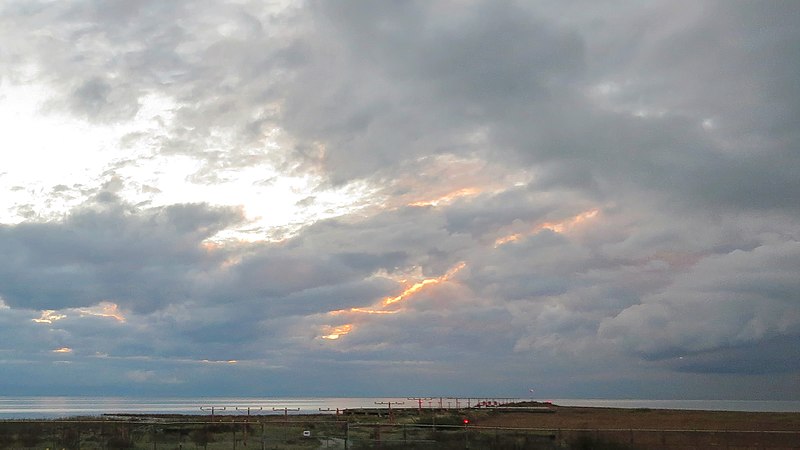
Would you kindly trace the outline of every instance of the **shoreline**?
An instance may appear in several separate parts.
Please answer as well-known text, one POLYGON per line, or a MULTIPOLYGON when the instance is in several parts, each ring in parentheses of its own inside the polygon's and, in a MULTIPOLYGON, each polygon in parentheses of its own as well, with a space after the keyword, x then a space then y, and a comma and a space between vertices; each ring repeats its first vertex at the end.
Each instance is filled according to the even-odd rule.
POLYGON ((180 423, 184 422, 205 423, 283 422, 297 422, 319 420, 350 422, 384 422, 391 417, 399 422, 414 421, 428 417, 460 417, 469 418, 471 426, 484 427, 560 429, 636 429, 667 430, 717 430, 754 432, 769 431, 783 431, 800 432, 800 412, 725 411, 648 408, 635 408, 568 406, 534 402, 521 402, 515 405, 486 408, 435 409, 431 410, 409 407, 392 408, 391 412, 386 408, 356 408, 328 411, 289 414, 281 411, 256 411, 249 415, 222 412, 213 416, 209 414, 112 412, 95 415, 74 415, 45 418, 1 418, 0 423, 115 422, 147 422, 180 423))
MULTIPOLYGON (((276 410, 275 414, 282 414, 283 408, 288 408, 293 416, 297 410, 307 415, 323 411, 334 412, 338 409, 371 408, 378 402, 392 401, 393 408, 417 409, 417 401, 401 397, 142 397, 30 396, 0 396, 0 419, 48 419, 75 416, 97 416, 110 413, 135 414, 180 414, 203 415, 202 409, 216 408, 219 415, 240 414, 235 408, 245 409, 252 406, 254 411, 263 407, 264 412, 276 410)), ((767 412, 773 413, 800 412, 800 400, 663 400, 599 399, 549 399, 547 400, 562 407, 596 407, 601 408, 706 411, 767 412)), ((422 402, 423 411, 441 406, 473 404, 481 400, 492 400, 491 397, 468 398, 444 397, 441 404, 438 396, 422 402)), ((494 398, 502 403, 529 403, 533 400, 494 398)), ((541 405, 546 400, 534 400, 541 405)))

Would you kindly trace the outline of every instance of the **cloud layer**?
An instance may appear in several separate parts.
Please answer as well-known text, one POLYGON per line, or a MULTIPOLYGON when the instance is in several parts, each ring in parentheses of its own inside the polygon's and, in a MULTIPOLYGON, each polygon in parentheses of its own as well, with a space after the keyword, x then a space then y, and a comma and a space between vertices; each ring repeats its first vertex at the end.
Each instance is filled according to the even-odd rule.
POLYGON ((85 180, 78 184, 57 173, 25 186, 25 173, 0 172, 0 183, 24 202, 3 204, 18 219, 0 225, 0 363, 6 371, 0 393, 116 393, 123 378, 132 393, 295 395, 527 394, 530 386, 549 396, 799 398, 800 290, 798 111, 800 92, 794 82, 799 56, 798 7, 792 3, 664 2, 571 5, 506 1, 373 3, 311 1, 288 5, 247 2, 66 2, 51 4, 9 1, 0 10, 0 35, 7 44, 0 55, 3 92, 35 86, 41 119, 71 120, 110 134, 103 148, 86 149, 69 142, 45 152, 66 153, 85 163, 85 180), (39 369, 55 367, 64 375, 55 380, 39 369), (119 155, 93 164, 90 153, 119 155), (67 198, 64 214, 52 213, 67 198))

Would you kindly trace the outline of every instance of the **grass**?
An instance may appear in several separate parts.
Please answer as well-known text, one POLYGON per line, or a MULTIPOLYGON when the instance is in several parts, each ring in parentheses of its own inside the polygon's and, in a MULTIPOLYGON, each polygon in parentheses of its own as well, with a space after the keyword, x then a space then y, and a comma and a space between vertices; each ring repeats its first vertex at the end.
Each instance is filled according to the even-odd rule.
POLYGON ((367 448, 446 449, 480 448, 500 449, 549 448, 602 449, 658 448, 668 443, 671 447, 751 446, 755 443, 790 446, 800 440, 800 413, 756 413, 555 407, 557 413, 507 412, 489 410, 431 411, 397 410, 392 418, 371 416, 336 417, 328 415, 291 416, 251 416, 246 424, 243 416, 219 416, 212 424, 207 416, 117 416, 41 421, 0 421, 0 449, 142 449, 219 450, 344 448, 345 440, 351 449, 367 448), (303 437, 304 430, 310 432, 310 437, 303 437))

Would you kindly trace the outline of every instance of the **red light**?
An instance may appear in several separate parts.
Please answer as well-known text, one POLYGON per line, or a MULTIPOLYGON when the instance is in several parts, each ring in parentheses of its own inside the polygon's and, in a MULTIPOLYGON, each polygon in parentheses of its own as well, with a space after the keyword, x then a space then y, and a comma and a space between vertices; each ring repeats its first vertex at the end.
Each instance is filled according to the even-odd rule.
POLYGON ((469 423, 469 420, 467 419, 463 419, 463 422, 465 425, 469 423))

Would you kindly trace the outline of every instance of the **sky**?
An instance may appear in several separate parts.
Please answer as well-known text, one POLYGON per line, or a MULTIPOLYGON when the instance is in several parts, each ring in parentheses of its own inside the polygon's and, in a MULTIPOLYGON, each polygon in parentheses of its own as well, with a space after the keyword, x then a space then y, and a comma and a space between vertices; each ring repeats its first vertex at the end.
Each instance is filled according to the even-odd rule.
POLYGON ((508 0, 370 1, 6 0, 0 8, 0 395, 491 396, 553 398, 730 399, 800 399, 800 21, 800 3, 792 1, 516 1, 508 0))

